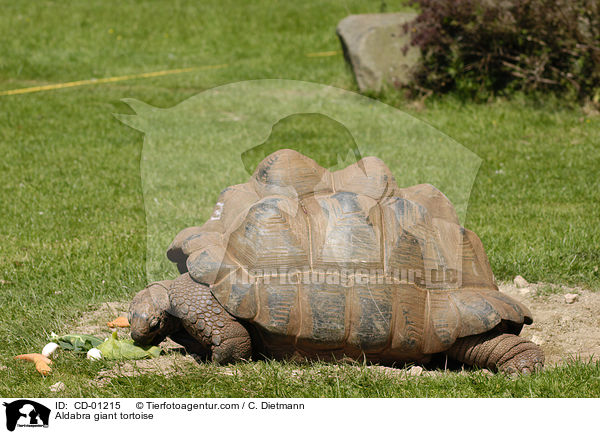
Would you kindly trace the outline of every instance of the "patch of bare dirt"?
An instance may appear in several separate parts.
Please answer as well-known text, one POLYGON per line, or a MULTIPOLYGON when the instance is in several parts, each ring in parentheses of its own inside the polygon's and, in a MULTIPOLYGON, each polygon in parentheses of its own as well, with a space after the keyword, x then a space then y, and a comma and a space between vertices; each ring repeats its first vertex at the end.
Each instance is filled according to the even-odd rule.
POLYGON ((531 310, 534 320, 532 325, 524 327, 521 336, 526 337, 541 346, 545 353, 547 366, 556 365, 572 359, 579 359, 583 361, 596 360, 600 359, 600 292, 593 292, 574 287, 569 287, 544 283, 528 284, 520 289, 514 283, 501 283, 499 287, 501 291, 506 293, 524 304, 531 310), (576 294, 578 297, 569 297, 568 294, 576 294))
POLYGON ((176 351, 174 352, 168 352, 155 359, 136 360, 116 363, 113 368, 100 371, 96 377, 91 383, 98 387, 102 387, 108 384, 113 378, 124 377, 130 377, 142 375, 153 374, 162 375, 166 377, 170 377, 183 374, 189 371, 189 367, 198 366, 191 356, 176 351))
MULTIPOLYGON (((76 334, 88 334, 103 338, 109 337, 113 329, 108 328, 107 323, 120 316, 127 316, 129 304, 125 302, 105 302, 94 310, 88 311, 84 313, 80 321, 69 333, 76 334)), ((129 335, 129 328, 117 328, 119 339, 129 335)))

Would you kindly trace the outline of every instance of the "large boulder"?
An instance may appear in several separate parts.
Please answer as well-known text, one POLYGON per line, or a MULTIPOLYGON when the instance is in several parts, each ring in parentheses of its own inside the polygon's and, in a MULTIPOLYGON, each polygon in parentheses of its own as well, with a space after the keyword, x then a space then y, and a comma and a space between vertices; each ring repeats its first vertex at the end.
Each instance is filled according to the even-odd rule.
POLYGON ((404 24, 415 19, 418 14, 412 13, 385 13, 377 14, 350 15, 339 22, 336 30, 342 44, 346 60, 350 63, 361 91, 379 91, 385 83, 395 86, 399 86, 409 83, 411 79, 411 70, 417 63, 420 57, 420 52, 418 48, 410 45, 410 31, 404 31, 404 24))

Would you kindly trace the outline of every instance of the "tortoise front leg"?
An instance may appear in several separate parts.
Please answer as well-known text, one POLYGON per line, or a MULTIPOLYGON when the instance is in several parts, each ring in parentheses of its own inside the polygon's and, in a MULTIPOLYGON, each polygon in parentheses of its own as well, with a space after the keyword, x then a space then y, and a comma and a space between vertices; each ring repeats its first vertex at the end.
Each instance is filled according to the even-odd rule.
POLYGON ((180 319, 185 330, 207 351, 214 362, 222 364, 233 362, 242 359, 249 359, 252 354, 252 346, 249 332, 239 321, 228 313, 224 309, 214 297, 207 286, 196 282, 186 273, 174 280, 169 293, 171 305, 170 314, 180 319))
POLYGON ((483 334, 461 338, 445 353, 450 357, 466 364, 482 368, 509 373, 529 373, 543 369, 544 354, 540 347, 532 342, 516 335, 494 331, 483 334))
POLYGON ((220 307, 215 309, 221 313, 215 315, 215 310, 208 306, 199 306, 197 313, 202 315, 205 319, 200 319, 195 322, 189 322, 183 319, 183 324, 188 333, 199 342, 202 347, 206 349, 212 361, 221 364, 231 363, 244 359, 250 359, 252 354, 252 348, 250 335, 247 329, 234 318, 226 312, 220 307))
POLYGON ((252 348, 250 335, 247 329, 236 320, 235 319, 227 321, 223 321, 224 324, 219 335, 212 335, 211 342, 212 360, 217 363, 222 364, 243 360, 250 360, 252 353, 252 348))
POLYGON ((199 363, 206 361, 209 355, 209 351, 198 340, 193 337, 183 328, 178 331, 169 335, 169 338, 178 344, 183 346, 186 352, 190 355, 199 363))

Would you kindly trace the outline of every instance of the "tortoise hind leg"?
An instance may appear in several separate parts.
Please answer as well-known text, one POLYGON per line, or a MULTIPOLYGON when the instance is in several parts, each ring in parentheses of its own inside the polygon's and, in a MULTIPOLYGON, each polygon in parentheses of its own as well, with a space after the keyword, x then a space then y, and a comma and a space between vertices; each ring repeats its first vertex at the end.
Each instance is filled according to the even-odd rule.
POLYGON ((493 331, 488 333, 461 338, 445 353, 450 357, 466 364, 482 368, 509 373, 530 373, 542 369, 544 362, 544 354, 539 346, 530 341, 513 334, 504 333, 493 331))

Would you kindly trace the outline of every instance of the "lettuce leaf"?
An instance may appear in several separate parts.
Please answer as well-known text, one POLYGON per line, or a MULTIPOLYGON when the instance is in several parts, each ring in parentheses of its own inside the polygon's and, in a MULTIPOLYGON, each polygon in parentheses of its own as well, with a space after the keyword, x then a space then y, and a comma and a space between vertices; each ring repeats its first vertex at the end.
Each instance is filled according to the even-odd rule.
POLYGON ((102 343, 103 339, 87 334, 70 334, 59 336, 53 333, 51 336, 51 341, 56 342, 63 350, 67 350, 79 352, 86 352, 102 343))
POLYGON ((162 349, 156 346, 150 346, 142 347, 135 344, 133 340, 129 339, 119 340, 116 331, 108 339, 96 347, 101 351, 103 358, 110 360, 118 360, 129 359, 127 360, 142 359, 152 357, 157 357, 161 354, 162 349))

